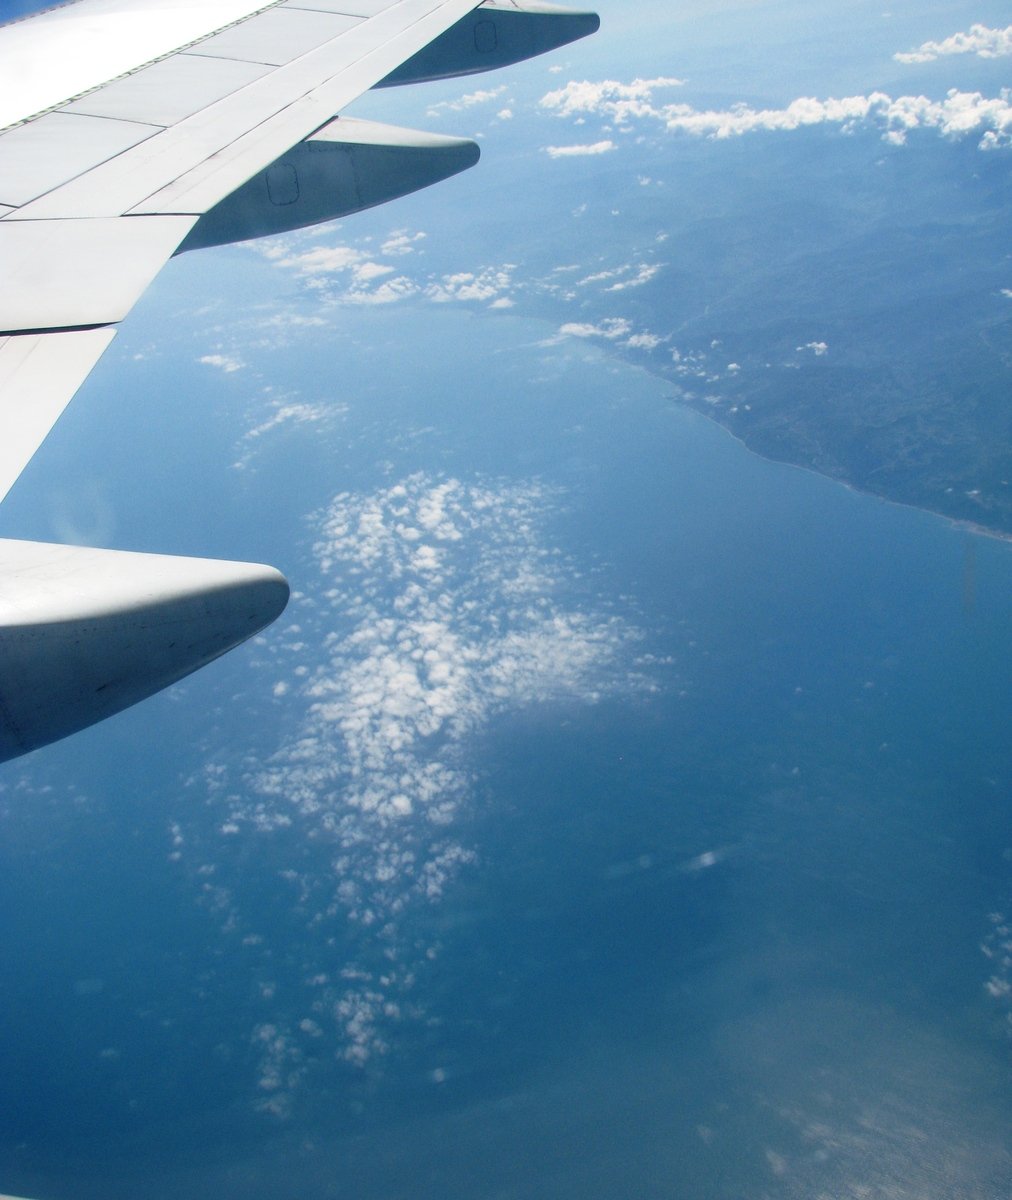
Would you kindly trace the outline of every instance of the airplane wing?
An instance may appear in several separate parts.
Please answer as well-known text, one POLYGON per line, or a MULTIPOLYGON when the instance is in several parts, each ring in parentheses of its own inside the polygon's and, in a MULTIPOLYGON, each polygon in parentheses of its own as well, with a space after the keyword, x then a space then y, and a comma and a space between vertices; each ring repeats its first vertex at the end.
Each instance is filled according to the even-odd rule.
MULTIPOLYGON (((338 115, 367 89, 470 74, 515 62, 596 31, 598 17, 530 0, 343 0, 73 0, 0 29, 0 500, 6 495, 145 288, 174 253, 299 228, 384 202, 473 165, 479 154, 473 142, 382 126, 338 115)), ((288 587, 272 569, 144 555, 0 541, 0 761, 72 732, 174 681, 267 624, 283 609, 288 587), (183 625, 166 634, 165 613, 183 625)))

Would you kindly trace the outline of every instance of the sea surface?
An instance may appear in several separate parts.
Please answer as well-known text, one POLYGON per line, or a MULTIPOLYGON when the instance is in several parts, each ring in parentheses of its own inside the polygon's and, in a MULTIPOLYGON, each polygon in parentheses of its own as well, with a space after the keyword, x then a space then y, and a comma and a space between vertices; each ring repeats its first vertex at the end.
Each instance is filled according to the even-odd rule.
POLYGON ((5 949, 0 966, 0 1181, 5 1190, 46 1200, 134 1197, 549 1197, 995 1197, 1009 1191, 1010 859, 1012 547, 757 456, 672 397, 669 386, 585 343, 558 343, 549 324, 500 313, 479 318, 433 306, 321 311, 324 325, 265 325, 282 301, 307 314, 263 260, 236 250, 218 284, 182 259, 144 302, 0 513, 3 536, 79 537, 124 547, 262 559, 283 567, 297 591, 286 616, 263 639, 136 710, 3 770, 0 780, 0 895, 5 949), (412 613, 442 624, 462 667, 439 728, 409 740, 404 723, 367 745, 348 732, 374 701, 319 716, 379 662, 360 649, 380 638, 394 657, 412 613), (435 540, 439 569, 408 559, 395 531, 413 521, 435 540), (397 771, 415 788, 411 814, 367 808, 397 771), (226 332, 243 350, 243 368, 229 372, 204 362, 226 332), (425 810, 418 779, 434 763, 444 771, 425 810), (206 313, 180 316, 196 284, 211 292, 206 313), (437 496, 449 525, 426 521, 437 496))

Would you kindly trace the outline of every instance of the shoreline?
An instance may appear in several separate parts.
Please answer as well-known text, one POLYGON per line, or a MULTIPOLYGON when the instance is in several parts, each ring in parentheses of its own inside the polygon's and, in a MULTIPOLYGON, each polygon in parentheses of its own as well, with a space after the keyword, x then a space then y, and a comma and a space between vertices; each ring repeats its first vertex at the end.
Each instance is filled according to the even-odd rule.
POLYGON ((603 352, 644 373, 675 391, 669 400, 714 425, 750 453, 767 462, 805 472, 838 485, 856 495, 873 499, 937 518, 953 529, 1012 545, 1012 532, 988 526, 973 520, 953 516, 938 510, 869 490, 847 480, 830 475, 813 467, 784 458, 774 458, 756 449, 727 425, 702 408, 677 396, 678 386, 665 376, 646 365, 627 359, 617 347, 600 346, 603 352))

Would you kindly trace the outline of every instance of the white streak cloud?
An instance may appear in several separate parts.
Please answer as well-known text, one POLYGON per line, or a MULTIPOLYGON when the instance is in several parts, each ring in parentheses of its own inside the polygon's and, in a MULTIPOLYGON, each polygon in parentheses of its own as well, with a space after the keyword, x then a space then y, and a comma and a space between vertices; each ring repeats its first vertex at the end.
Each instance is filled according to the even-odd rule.
POLYGON ((616 145, 610 138, 593 143, 558 146, 551 145, 545 147, 545 152, 553 159, 569 157, 579 157, 599 155, 617 149, 616 145))
POLYGON ((608 340, 616 340, 624 337, 630 333, 632 328, 630 322, 623 318, 606 318, 596 324, 581 322, 566 323, 559 327, 558 337, 601 338, 608 340))

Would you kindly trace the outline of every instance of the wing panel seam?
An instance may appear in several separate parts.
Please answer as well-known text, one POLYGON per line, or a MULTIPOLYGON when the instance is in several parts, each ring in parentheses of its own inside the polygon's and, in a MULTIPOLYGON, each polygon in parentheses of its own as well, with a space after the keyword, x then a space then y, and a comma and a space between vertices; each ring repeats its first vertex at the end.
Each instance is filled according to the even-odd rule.
MULTIPOLYGON (((150 66, 189 51, 194 47, 214 36, 244 23, 249 20, 284 4, 284 0, 272 0, 268 4, 191 41, 144 62, 120 74, 106 79, 94 86, 62 99, 57 103, 31 114, 0 129, 0 138, 8 131, 30 123, 43 116, 60 111, 70 104, 74 103, 103 89, 110 84, 129 78, 150 66)), ((21 19, 27 20, 42 13, 32 13, 21 19)), ((54 8, 63 7, 55 4, 54 8)))

